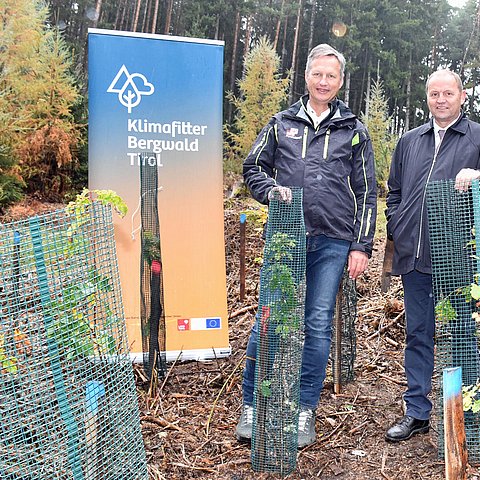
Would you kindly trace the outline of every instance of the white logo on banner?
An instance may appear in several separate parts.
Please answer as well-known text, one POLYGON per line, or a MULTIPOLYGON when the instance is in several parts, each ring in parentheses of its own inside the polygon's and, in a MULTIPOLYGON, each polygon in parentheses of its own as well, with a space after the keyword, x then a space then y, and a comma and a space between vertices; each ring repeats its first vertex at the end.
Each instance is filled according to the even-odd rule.
POLYGON ((154 85, 148 82, 146 78, 143 74, 137 73, 130 74, 125 66, 123 64, 107 90, 108 93, 117 93, 118 95, 119 102, 128 109, 128 113, 131 113, 133 108, 139 105, 143 95, 150 95, 154 93, 154 85))

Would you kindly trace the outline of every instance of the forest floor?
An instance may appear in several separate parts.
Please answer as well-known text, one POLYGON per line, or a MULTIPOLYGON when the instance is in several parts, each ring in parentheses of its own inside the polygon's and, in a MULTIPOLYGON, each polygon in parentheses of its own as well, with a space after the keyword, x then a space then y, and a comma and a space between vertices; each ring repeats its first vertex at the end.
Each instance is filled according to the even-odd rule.
MULTIPOLYGON (((242 406, 241 381, 246 344, 257 306, 259 283, 259 259, 262 255, 261 220, 264 215, 257 204, 242 195, 225 200, 225 234, 230 345, 233 352, 229 357, 205 362, 189 362, 170 364, 166 378, 153 389, 146 383, 141 368, 135 367, 140 407, 140 418, 151 480, 182 480, 198 478, 214 480, 278 479, 281 475, 255 472, 251 468, 250 446, 236 442, 234 431, 242 406), (243 302, 239 297, 239 214, 249 210, 246 231, 246 292, 243 302)), ((387 443, 384 439, 385 430, 402 415, 401 394, 406 386, 403 368, 404 320, 402 293, 398 279, 394 278, 386 295, 379 290, 385 240, 380 233, 375 242, 373 255, 367 271, 357 282, 357 302, 355 380, 343 386, 340 394, 334 394, 330 367, 318 409, 316 422, 317 442, 298 452, 296 470, 285 478, 296 480, 322 479, 327 480, 439 480, 445 478, 443 461, 438 452, 437 422, 434 415, 429 433, 412 437, 409 441, 398 444, 387 443)), ((8 212, 3 222, 53 209, 40 203, 26 201, 8 212)), ((480 480, 480 469, 473 465, 468 468, 468 480, 480 480)))

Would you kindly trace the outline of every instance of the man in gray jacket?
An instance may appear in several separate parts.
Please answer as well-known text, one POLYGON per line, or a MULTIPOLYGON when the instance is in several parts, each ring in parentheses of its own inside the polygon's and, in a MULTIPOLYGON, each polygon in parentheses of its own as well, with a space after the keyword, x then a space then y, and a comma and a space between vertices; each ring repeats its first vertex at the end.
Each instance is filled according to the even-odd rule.
MULTIPOLYGON (((303 206, 307 239, 305 322, 305 339, 301 372, 298 446, 303 447, 315 442, 315 412, 323 384, 330 349, 332 320, 336 296, 346 262, 350 278, 355 279, 366 269, 372 248, 376 216, 376 188, 372 145, 366 128, 336 96, 343 83, 345 60, 342 54, 325 43, 312 49, 307 60, 305 76, 308 93, 286 110, 276 114, 262 130, 245 161, 243 170, 245 182, 255 199, 266 204, 273 198, 289 202, 292 194, 289 187, 301 187, 303 191, 303 206)), ((254 377, 258 324, 258 318, 250 336, 243 379, 243 409, 235 434, 240 441, 250 441, 252 434, 254 377)))
POLYGON ((405 415, 386 432, 386 440, 396 442, 408 439, 414 434, 428 432, 432 405, 429 399, 434 363, 434 340, 435 320, 432 287, 432 275, 426 206, 426 188, 429 181, 447 179, 456 179, 455 188, 466 191, 473 180, 480 177, 480 125, 469 120, 462 111, 466 96, 460 77, 455 73, 448 70, 440 70, 431 74, 426 83, 427 103, 432 117, 429 122, 404 134, 397 144, 392 161, 388 184, 387 209, 387 233, 394 242, 394 255, 392 273, 401 276, 403 285, 406 320, 405 370, 407 379, 407 389, 403 396, 406 406, 405 415))

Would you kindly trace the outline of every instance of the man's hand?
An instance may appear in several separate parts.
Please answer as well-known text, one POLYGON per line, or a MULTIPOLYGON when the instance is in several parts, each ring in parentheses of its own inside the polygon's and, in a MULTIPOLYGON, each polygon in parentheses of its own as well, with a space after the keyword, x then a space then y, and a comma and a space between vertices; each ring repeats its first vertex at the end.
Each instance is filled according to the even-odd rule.
POLYGON ((290 203, 292 202, 292 192, 290 188, 286 187, 279 186, 275 186, 269 191, 268 196, 268 200, 271 200, 275 199, 281 201, 281 202, 290 203))
POLYGON ((480 171, 468 168, 463 168, 465 169, 460 170, 455 179, 455 189, 461 191, 466 192, 471 185, 472 181, 480 178, 480 171))
POLYGON ((368 265, 368 255, 363 252, 355 250, 351 250, 349 254, 348 261, 348 271, 350 279, 355 279, 361 274, 365 271, 368 265))

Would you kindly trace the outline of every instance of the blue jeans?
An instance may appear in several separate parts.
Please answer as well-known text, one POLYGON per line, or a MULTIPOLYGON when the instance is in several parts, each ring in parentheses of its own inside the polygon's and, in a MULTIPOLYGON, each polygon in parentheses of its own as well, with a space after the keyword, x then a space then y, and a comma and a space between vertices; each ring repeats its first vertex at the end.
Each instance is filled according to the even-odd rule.
POLYGON ((403 396, 406 403, 406 414, 421 420, 429 420, 432 404, 428 397, 432 387, 432 377, 434 366, 434 341, 435 325, 434 302, 432 290, 432 275, 415 270, 401 276, 404 290, 404 298, 406 318, 406 342, 404 363, 407 380, 407 389, 403 396))
MULTIPOLYGON (((332 322, 336 301, 336 297, 350 248, 350 242, 331 238, 322 235, 307 238, 306 279, 305 322, 304 330, 305 334, 301 372, 300 401, 301 406, 313 409, 317 406, 325 377, 331 342, 332 322)), ((253 404, 255 365, 259 319, 257 314, 257 319, 251 331, 246 353, 246 363, 243 375, 243 403, 249 405, 253 404)))

